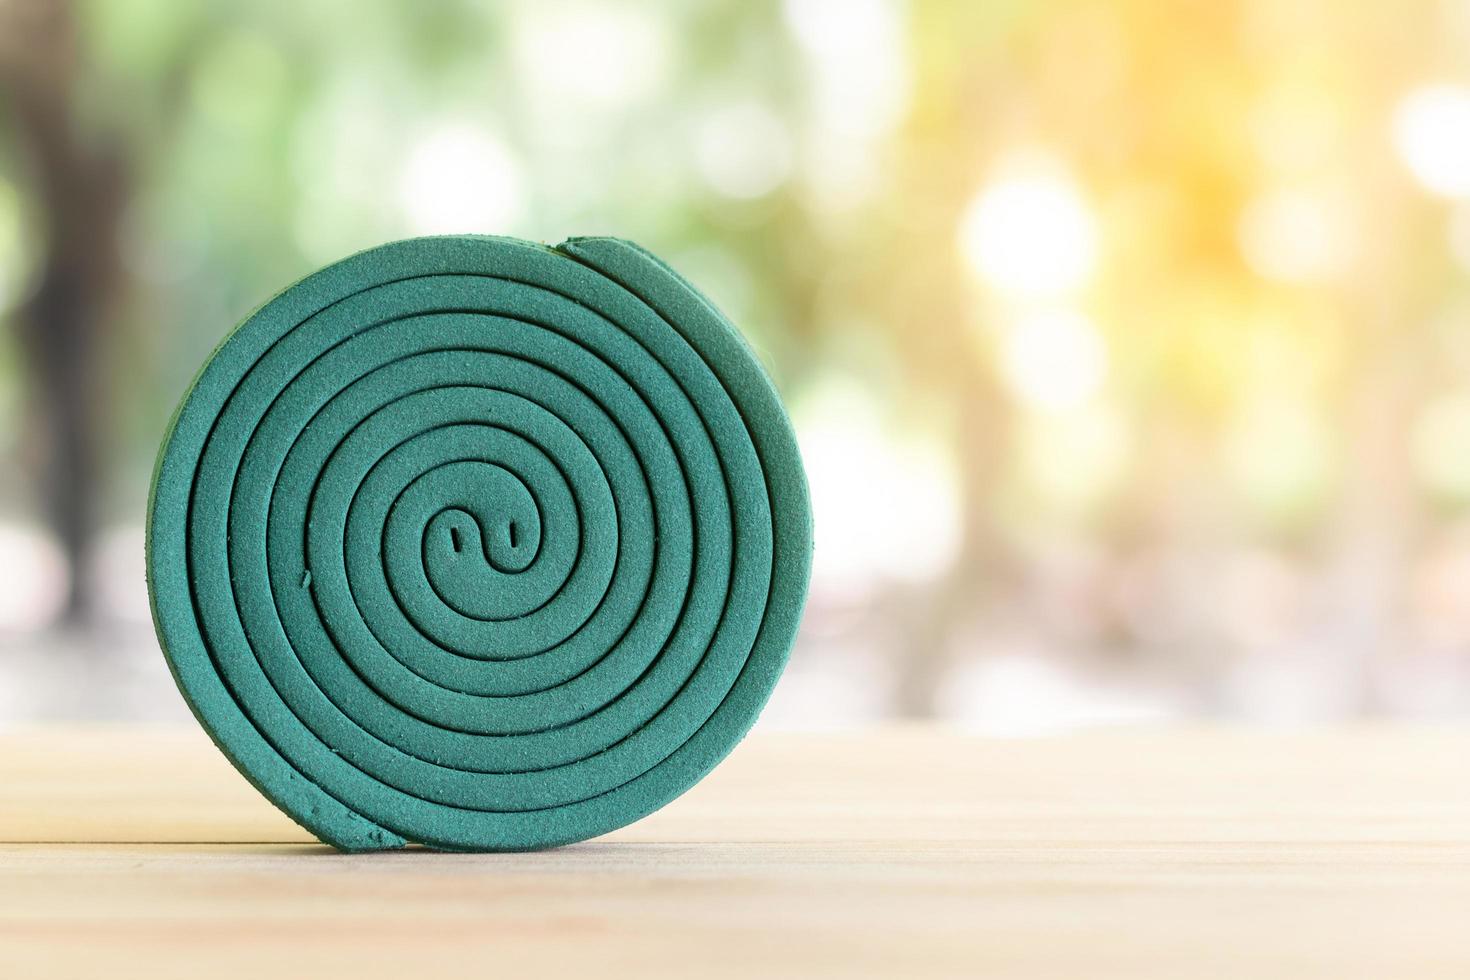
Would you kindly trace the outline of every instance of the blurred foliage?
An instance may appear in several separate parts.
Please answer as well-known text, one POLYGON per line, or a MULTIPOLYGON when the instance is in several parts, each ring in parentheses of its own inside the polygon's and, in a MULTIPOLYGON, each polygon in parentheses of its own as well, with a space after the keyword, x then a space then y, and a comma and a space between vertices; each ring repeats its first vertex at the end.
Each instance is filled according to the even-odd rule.
POLYGON ((713 194, 699 183, 688 143, 708 115, 751 100, 789 114, 795 61, 773 4, 688 4, 648 10, 634 6, 451 3, 410 5, 171 2, 145 1, 123 5, 95 1, 79 9, 85 55, 78 84, 83 125, 126 141, 135 178, 121 249, 134 277, 109 355, 119 413, 120 514, 134 512, 162 418, 223 329, 282 286, 327 261, 391 238, 427 231, 487 231, 555 242, 571 234, 615 233, 643 241, 674 259, 715 293, 779 367, 791 362, 801 267, 784 259, 802 237, 802 217, 783 192, 746 200, 713 194), (514 162, 513 201, 483 206, 493 226, 434 215, 416 223, 403 176, 414 147, 444 131, 481 131, 514 162), (577 49, 541 54, 536 46, 561 41, 577 49), (553 76, 569 70, 577 77, 557 87, 553 76))
MULTIPOLYGON (((1470 500, 1470 205, 1454 174, 1470 167, 1470 88, 1470 8, 1462 3, 1315 0, 972 2, 961 0, 724 0, 646 4, 577 0, 408 4, 91 0, 73 6, 78 42, 70 123, 85 140, 122 147, 129 183, 117 250, 128 274, 108 317, 100 394, 110 450, 105 522, 136 521, 161 426, 192 373, 228 327, 281 287, 326 262, 393 237, 443 231, 485 231, 554 242, 573 234, 616 234, 646 243, 702 285, 747 333, 792 401, 818 499, 818 607, 843 611, 813 628, 872 635, 913 668, 916 711, 931 702, 951 651, 1027 617, 1039 646, 1147 658, 1184 645, 1206 660, 1249 643, 1231 632, 1233 575, 1279 642, 1304 648, 1356 623, 1351 649, 1382 653, 1438 605, 1407 594, 1457 538, 1470 500)), ((0 110, 0 309, 14 308, 45 270, 34 173, 0 110)), ((22 459, 22 355, 0 347, 0 454, 22 459)), ((0 486, 9 507, 21 497, 14 472, 0 486)))

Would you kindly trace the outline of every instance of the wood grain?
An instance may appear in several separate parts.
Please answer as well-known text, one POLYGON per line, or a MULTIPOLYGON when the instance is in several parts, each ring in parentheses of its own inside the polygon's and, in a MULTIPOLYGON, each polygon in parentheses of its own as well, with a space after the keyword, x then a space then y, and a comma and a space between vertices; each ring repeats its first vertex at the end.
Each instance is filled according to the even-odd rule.
POLYGON ((1291 733, 1185 729, 1000 742, 925 727, 839 735, 756 734, 692 793, 637 825, 587 844, 530 855, 445 855, 420 850, 346 858, 321 847, 269 806, 194 731, 42 730, 0 736, 0 976, 375 976, 400 978, 451 969, 493 975, 907 977, 1470 977, 1470 729, 1380 728, 1291 733))

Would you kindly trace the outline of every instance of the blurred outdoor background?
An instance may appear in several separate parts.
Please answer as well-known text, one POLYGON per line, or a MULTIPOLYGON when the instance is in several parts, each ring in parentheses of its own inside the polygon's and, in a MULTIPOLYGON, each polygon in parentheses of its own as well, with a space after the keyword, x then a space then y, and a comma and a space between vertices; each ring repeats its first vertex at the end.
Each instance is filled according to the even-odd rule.
POLYGON ((1004 735, 1212 716, 1287 724, 1362 717, 1470 716, 1470 0, 785 0, 369 3, 195 0, 0 0, 0 725, 63 719, 177 720, 187 717, 153 641, 143 580, 141 526, 158 438, 187 383, 222 334, 272 293, 323 264, 391 238, 439 232, 504 233, 553 243, 577 233, 637 239, 690 276, 745 330, 789 400, 811 477, 817 520, 816 578, 803 634, 764 723, 818 728, 892 717, 943 717, 1004 735))

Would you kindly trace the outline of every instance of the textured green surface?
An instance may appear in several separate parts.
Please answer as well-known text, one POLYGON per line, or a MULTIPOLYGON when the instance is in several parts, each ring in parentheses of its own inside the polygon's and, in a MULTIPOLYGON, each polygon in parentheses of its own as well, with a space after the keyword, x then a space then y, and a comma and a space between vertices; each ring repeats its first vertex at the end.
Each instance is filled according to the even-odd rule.
POLYGON ((508 239, 464 236, 401 241, 355 255, 292 286, 246 320, 215 352, 182 402, 163 445, 149 507, 148 579, 158 633, 179 687, 211 737, 263 794, 323 840, 350 851, 415 843, 458 849, 528 849, 582 840, 636 820, 688 789, 730 751, 752 724, 783 669, 805 601, 812 539, 808 495, 794 438, 774 389, 738 333, 686 282, 641 248, 615 239, 572 239, 556 249, 508 239))

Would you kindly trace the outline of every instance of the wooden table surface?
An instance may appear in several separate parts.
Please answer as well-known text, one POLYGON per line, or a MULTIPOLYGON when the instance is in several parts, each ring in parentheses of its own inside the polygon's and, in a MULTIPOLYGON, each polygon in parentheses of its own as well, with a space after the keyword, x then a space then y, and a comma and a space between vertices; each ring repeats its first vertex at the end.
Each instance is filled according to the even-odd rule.
POLYGON ((346 857, 322 847, 267 805, 194 730, 40 730, 0 735, 0 977, 497 976, 681 977, 1355 977, 1470 978, 1470 729, 1366 728, 1304 733, 1204 729, 1098 733, 1034 740, 990 740, 922 727, 836 735, 756 734, 696 790, 639 824, 596 841, 536 855, 451 855, 418 850, 346 857))

